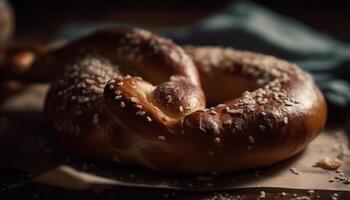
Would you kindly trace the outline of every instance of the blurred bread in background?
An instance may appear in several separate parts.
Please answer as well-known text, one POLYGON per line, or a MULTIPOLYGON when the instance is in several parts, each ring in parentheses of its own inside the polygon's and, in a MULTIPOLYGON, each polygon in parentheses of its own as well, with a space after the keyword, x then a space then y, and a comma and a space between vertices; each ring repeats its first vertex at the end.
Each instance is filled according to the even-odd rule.
POLYGON ((9 38, 11 34, 14 27, 12 11, 10 7, 10 6, 6 0, 0 0, 0 45, 4 44, 9 38))

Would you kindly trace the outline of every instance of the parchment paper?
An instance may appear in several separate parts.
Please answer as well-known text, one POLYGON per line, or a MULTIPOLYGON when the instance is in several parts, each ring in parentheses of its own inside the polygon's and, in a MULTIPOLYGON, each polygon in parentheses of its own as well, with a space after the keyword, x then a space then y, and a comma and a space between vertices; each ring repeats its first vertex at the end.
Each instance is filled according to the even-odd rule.
POLYGON ((118 166, 118 163, 96 163, 91 161, 74 158, 64 154, 47 135, 47 130, 41 113, 45 95, 48 85, 33 85, 26 90, 2 101, 0 108, 0 167, 20 169, 33 174, 34 182, 46 184, 76 190, 91 188, 99 189, 116 185, 123 186, 158 188, 166 188, 197 191, 208 190, 218 190, 240 188, 272 187, 296 189, 315 189, 345 191, 350 191, 350 185, 335 181, 329 182, 341 172, 328 171, 323 169, 312 167, 318 160, 325 157, 338 158, 342 160, 341 170, 345 177, 350 176, 350 158, 348 150, 348 140, 344 131, 328 129, 309 145, 307 149, 300 154, 286 161, 265 168, 226 174, 210 174, 194 176, 181 176, 167 175, 133 167, 118 166), (295 169, 297 173, 292 173, 291 168, 295 169))

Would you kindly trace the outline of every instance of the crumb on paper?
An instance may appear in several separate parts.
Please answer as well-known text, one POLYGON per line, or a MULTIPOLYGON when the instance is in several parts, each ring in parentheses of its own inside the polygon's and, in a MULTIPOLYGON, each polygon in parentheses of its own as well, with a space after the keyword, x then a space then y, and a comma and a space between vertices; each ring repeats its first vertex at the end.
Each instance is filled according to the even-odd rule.
POLYGON ((297 169, 292 167, 293 168, 288 169, 291 170, 289 171, 296 175, 300 175, 300 173, 297 169))
POLYGON ((312 167, 317 167, 328 170, 336 170, 341 166, 342 162, 342 161, 336 158, 335 159, 331 159, 327 157, 325 158, 323 158, 316 162, 314 166, 312 167))
POLYGON ((265 198, 266 196, 266 195, 265 191, 260 191, 259 199, 260 198, 265 198))

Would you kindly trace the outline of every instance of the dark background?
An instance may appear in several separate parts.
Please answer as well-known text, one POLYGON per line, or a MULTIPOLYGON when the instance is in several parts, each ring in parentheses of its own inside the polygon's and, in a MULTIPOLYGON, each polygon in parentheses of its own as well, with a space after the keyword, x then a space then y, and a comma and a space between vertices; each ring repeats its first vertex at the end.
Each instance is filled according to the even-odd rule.
MULTIPOLYGON (((232 1, 215 0, 199 1, 195 1, 191 0, 187 1, 182 0, 178 1, 135 1, 89 0, 80 1, 70 0, 32 0, 30 1, 22 0, 11 1, 16 14, 16 25, 15 38, 19 40, 38 40, 49 39, 52 34, 68 22, 73 22, 84 20, 98 21, 102 20, 122 22, 137 24, 150 25, 168 26, 189 25, 203 18, 220 10, 232 1)), ((278 13, 292 18, 302 22, 318 30, 329 33, 342 40, 350 42, 350 1, 324 0, 266 0, 258 1, 254 1, 278 13)))

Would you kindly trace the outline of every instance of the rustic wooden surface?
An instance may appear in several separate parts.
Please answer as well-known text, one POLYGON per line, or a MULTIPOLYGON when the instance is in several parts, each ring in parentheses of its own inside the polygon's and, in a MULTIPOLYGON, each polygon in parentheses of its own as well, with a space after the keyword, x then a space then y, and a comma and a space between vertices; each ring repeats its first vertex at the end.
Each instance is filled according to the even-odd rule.
MULTIPOLYGON (((111 20, 120 21, 128 23, 165 26, 169 26, 188 25, 213 13, 224 7, 229 2, 225 1, 220 1, 220 3, 212 3, 215 1, 209 1, 201 3, 180 1, 180 3, 160 3, 162 2, 144 3, 117 2, 108 1, 109 3, 95 3, 103 1, 70 1, 66 0, 58 1, 45 1, 35 0, 33 1, 14 1, 13 4, 17 14, 17 24, 16 33, 14 39, 18 41, 39 41, 49 39, 55 31, 59 30, 61 26, 68 22, 83 20, 111 20)), ((28 184, 24 186, 0 193, 0 199, 119 199, 214 199, 257 199, 263 190, 266 194, 266 199, 291 199, 295 193, 298 197, 309 197, 313 199, 350 199, 350 193, 345 193, 337 192, 338 196, 334 196, 335 191, 316 191, 312 196, 305 190, 268 189, 266 188, 212 192, 197 193, 170 191, 171 190, 127 188, 120 187, 101 191, 70 191, 58 188, 36 184, 28 184), (281 195, 282 192, 286 192, 286 196, 281 195)), ((350 41, 350 20, 349 3, 345 1, 326 1, 306 3, 303 1, 284 2, 272 1, 265 1, 265 5, 280 13, 298 20, 316 29, 327 32, 344 41, 350 41)))

